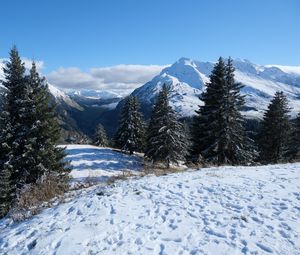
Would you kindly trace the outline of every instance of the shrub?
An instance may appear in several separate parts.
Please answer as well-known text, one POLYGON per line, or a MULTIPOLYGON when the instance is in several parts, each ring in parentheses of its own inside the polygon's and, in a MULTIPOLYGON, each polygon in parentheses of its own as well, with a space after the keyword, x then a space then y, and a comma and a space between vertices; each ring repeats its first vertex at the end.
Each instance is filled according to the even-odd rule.
POLYGON ((53 202, 58 201, 54 198, 63 199, 64 195, 69 189, 69 185, 65 182, 61 182, 58 177, 52 176, 45 176, 40 179, 37 183, 25 185, 23 189, 19 193, 15 205, 11 210, 10 214, 11 218, 15 221, 21 221, 26 219, 40 212, 43 208, 52 206, 53 202))

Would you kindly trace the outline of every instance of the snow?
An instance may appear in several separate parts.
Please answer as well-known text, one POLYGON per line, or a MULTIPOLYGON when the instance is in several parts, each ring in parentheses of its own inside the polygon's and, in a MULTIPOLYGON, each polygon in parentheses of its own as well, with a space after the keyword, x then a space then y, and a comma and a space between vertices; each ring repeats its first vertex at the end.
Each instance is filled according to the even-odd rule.
MULTIPOLYGON (((71 174, 73 181, 82 181, 86 178, 92 178, 100 180, 107 180, 109 177, 122 174, 124 171, 133 172, 139 171, 142 167, 142 159, 139 157, 125 154, 113 149, 109 148, 103 148, 90 145, 67 145, 66 150, 67 155, 66 160, 70 161, 72 169, 71 174)), ((63 144, 62 147, 65 147, 63 144)))
POLYGON ((119 102, 115 102, 113 103, 102 105, 102 107, 104 107, 110 110, 115 109, 117 107, 118 103, 119 102))
POLYGON ((48 87, 50 92, 55 98, 60 99, 65 99, 69 97, 63 92, 54 86, 48 83, 48 87))
POLYGON ((122 98, 122 96, 120 94, 113 91, 101 90, 94 90, 88 89, 74 90, 70 89, 72 90, 66 90, 66 92, 67 94, 72 96, 73 95, 81 96, 83 97, 95 99, 107 99, 118 98, 122 98))
MULTIPOLYGON (((300 163, 293 164, 246 167, 217 167, 171 174, 162 176, 135 177, 106 187, 102 185, 82 190, 70 201, 48 209, 29 220, 19 223, 12 223, 10 219, 0 220, 0 249, 2 254, 63 254, 180 254, 281 254, 300 254, 300 163)), ((125 163, 120 155, 112 157, 115 152, 108 149, 95 150, 92 146, 68 146, 69 159, 73 159, 73 166, 77 167, 76 161, 91 162, 107 158, 107 162, 115 167, 106 169, 113 172, 125 163)), ((95 169, 104 169, 102 162, 95 162, 95 169)), ((81 164, 78 173, 85 168, 81 164)))
MULTIPOLYGON (((293 67, 273 65, 267 65, 265 66, 252 63, 248 60, 242 59, 235 59, 233 63, 236 69, 235 76, 237 82, 241 82, 246 87, 240 92, 246 96, 246 105, 249 109, 242 112, 247 117, 261 118, 275 92, 279 90, 284 92, 288 97, 292 111, 292 116, 295 116, 300 110, 299 96, 300 94, 300 67, 293 67)), ((170 105, 182 116, 192 116, 201 104, 199 96, 206 88, 206 84, 209 80, 209 76, 215 63, 211 62, 201 62, 186 58, 181 58, 172 65, 163 69, 160 74, 155 77, 144 85, 133 92, 143 104, 152 104, 163 83, 168 84, 173 90, 170 95, 170 105)))
POLYGON ((300 66, 292 66, 276 65, 267 65, 267 67, 277 67, 283 71, 284 72, 294 74, 300 75, 300 66))
MULTIPOLYGON (((72 107, 76 108, 79 110, 83 110, 79 105, 66 94, 62 91, 58 89, 58 88, 51 84, 48 83, 47 82, 50 93, 52 94, 56 101, 62 101, 68 105, 72 107)), ((5 66, 4 61, 7 59, 1 59, 0 57, 0 93, 4 93, 1 91, 4 91, 4 87, 5 86, 1 85, 1 80, 5 80, 4 79, 3 67, 5 66)), ((23 59, 25 62, 26 71, 28 72, 30 67, 31 67, 31 62, 27 60, 26 59, 23 59)), ((43 64, 41 63, 43 62, 39 61, 37 62, 38 66, 41 66, 43 64)))

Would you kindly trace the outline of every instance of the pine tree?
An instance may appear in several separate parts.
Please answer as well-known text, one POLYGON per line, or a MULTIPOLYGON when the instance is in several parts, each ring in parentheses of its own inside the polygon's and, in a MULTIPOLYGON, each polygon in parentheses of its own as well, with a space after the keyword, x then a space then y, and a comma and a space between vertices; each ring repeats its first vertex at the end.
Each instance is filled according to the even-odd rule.
POLYGON ((12 184, 11 181, 11 174, 12 170, 9 164, 9 158, 10 158, 9 154, 11 149, 8 142, 10 139, 11 132, 11 128, 9 122, 9 117, 6 111, 1 111, 0 118, 0 155, 0 218, 4 217, 7 213, 12 205, 12 201, 14 197, 12 184))
POLYGON ((142 115, 139 110, 139 104, 138 99, 134 96, 129 96, 125 101, 124 105, 122 109, 119 127, 116 133, 115 138, 116 146, 121 149, 130 152, 131 155, 135 151, 143 151, 144 147, 145 139, 145 127, 142 115))
POLYGON ((27 163, 30 170, 26 177, 26 183, 34 183, 43 176, 48 175, 56 176, 57 181, 63 182, 68 179, 68 174, 70 170, 64 160, 65 154, 63 148, 56 147, 61 134, 57 118, 55 112, 55 106, 51 105, 51 96, 46 83, 45 79, 40 77, 36 69, 35 63, 33 62, 30 74, 27 78, 28 85, 30 92, 30 103, 28 111, 28 119, 30 122, 30 128, 27 134, 27 139, 28 143, 27 147, 27 163))
POLYGON ((98 124, 95 130, 94 141, 94 145, 104 147, 108 146, 108 140, 106 132, 103 126, 104 125, 98 124))
POLYGON ((292 126, 289 138, 288 146, 288 150, 286 154, 286 157, 290 160, 295 160, 299 159, 300 149, 300 112, 297 117, 294 121, 292 126))
POLYGON ((234 68, 230 57, 226 65, 221 57, 215 66, 210 76, 210 81, 207 85, 207 90, 201 94, 201 98, 204 103, 197 112, 197 114, 194 120, 193 131, 194 143, 192 153, 197 156, 202 155, 208 162, 220 164, 241 164, 251 161, 252 156, 250 148, 250 139, 247 137, 244 126, 244 120, 240 112, 241 108, 244 104, 244 97, 240 95, 241 84, 234 81, 234 68))
POLYGON ((27 113, 28 108, 26 107, 29 101, 29 92, 25 76, 25 69, 24 64, 21 60, 15 45, 10 52, 10 59, 3 68, 5 79, 2 83, 7 89, 4 101, 3 114, 7 116, 5 123, 2 123, 6 126, 4 128, 7 132, 8 128, 10 133, 4 134, 4 138, 3 143, 7 144, 10 150, 6 153, 5 166, 12 170, 10 174, 11 178, 11 188, 14 195, 17 187, 18 189, 24 183, 24 179, 27 170, 24 166, 23 161, 23 157, 26 153, 26 135, 29 128, 28 126, 27 113))
POLYGON ((276 92, 274 97, 271 101, 265 114, 261 125, 261 129, 258 141, 260 158, 261 162, 266 163, 276 163, 281 162, 286 160, 286 154, 288 150, 288 141, 290 133, 291 127, 289 116, 290 108, 289 110, 287 98, 282 92, 276 92))
POLYGON ((57 148, 56 143, 60 136, 60 131, 58 123, 55 116, 54 109, 50 104, 50 94, 44 79, 39 77, 34 62, 29 76, 25 76, 25 69, 17 50, 14 46, 10 53, 10 59, 4 68, 5 80, 2 82, 6 89, 3 106, 0 119, 1 132, 0 137, 0 148, 1 152, 0 161, 1 189, 0 204, 2 217, 13 204, 18 192, 24 185, 35 182, 45 175, 54 177, 59 182, 67 180, 69 171, 64 160, 64 153, 62 148, 57 148))
POLYGON ((153 163, 160 162, 165 163, 168 169, 170 167, 170 163, 178 163, 179 160, 185 160, 185 156, 187 155, 187 144, 188 142, 185 136, 183 124, 177 120, 175 112, 169 104, 168 98, 169 94, 169 88, 164 84, 159 94, 155 105, 152 114, 148 130, 148 134, 146 151, 145 156, 152 160, 153 163))

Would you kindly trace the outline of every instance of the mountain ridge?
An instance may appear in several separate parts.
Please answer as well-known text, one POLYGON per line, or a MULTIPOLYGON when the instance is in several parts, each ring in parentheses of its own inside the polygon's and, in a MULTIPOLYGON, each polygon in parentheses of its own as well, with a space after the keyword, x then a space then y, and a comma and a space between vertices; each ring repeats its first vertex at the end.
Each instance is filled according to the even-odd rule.
MULTIPOLYGON (((244 59, 234 59, 233 62, 235 69, 235 77, 236 81, 241 83, 245 86, 241 89, 241 93, 246 96, 246 107, 242 111, 245 116, 249 118, 261 118, 275 92, 279 90, 284 92, 288 97, 292 110, 292 116, 300 111, 300 73, 297 73, 298 67, 289 67, 285 66, 281 68, 277 65, 258 65, 244 59), (288 72, 283 70, 291 70, 294 72, 288 72)), ((193 116, 195 112, 202 103, 198 96, 205 90, 206 84, 209 80, 209 76, 215 63, 213 62, 203 62, 183 57, 170 66, 163 69, 160 74, 156 76, 150 81, 133 91, 132 95, 136 96, 140 99, 142 106, 153 104, 156 96, 163 84, 169 85, 171 89, 170 98, 170 104, 176 110, 180 116, 185 117, 193 116)))

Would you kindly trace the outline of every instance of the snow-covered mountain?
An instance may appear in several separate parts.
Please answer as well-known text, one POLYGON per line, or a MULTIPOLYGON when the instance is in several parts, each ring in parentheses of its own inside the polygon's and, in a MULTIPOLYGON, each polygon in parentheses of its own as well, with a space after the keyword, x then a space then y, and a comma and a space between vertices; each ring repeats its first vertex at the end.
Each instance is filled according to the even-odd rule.
MULTIPOLYGON (((82 110, 82 108, 73 100, 68 95, 51 84, 48 83, 48 86, 49 90, 56 102, 57 103, 64 103, 69 106, 75 108, 79 110, 82 110)), ((3 80, 4 80, 4 77, 3 68, 5 64, 3 60, 0 59, 0 81, 3 80)), ((0 93, 4 91, 5 90, 4 86, 0 83, 0 93)))
MULTIPOLYGON (((48 83, 48 86, 50 93, 52 96, 51 100, 55 103, 58 116, 59 122, 62 128, 62 140, 68 139, 69 137, 76 138, 77 141, 81 141, 85 138, 82 132, 78 126, 77 121, 74 119, 73 114, 75 112, 83 112, 84 108, 80 105, 68 95, 51 84, 48 83)), ((4 79, 3 66, 4 68, 4 62, 0 60, 0 81, 4 79)), ((1 95, 5 92, 6 88, 0 83, 0 107, 2 103, 2 99, 1 95)))
POLYGON ((122 98, 122 96, 121 95, 117 93, 112 91, 100 90, 82 89, 80 90, 72 90, 66 91, 67 94, 71 96, 78 96, 93 99, 100 99, 105 100, 109 99, 122 98))
MULTIPOLYGON (((236 81, 240 82, 245 86, 242 90, 242 94, 246 95, 246 106, 243 112, 247 117, 261 117, 263 112, 266 108, 276 91, 283 91, 288 97, 294 115, 300 111, 300 67, 292 67, 271 65, 265 66, 254 64, 247 60, 235 59, 234 64, 236 69, 235 74, 236 81)), ((199 96, 205 88, 205 84, 209 81, 209 76, 214 66, 214 62, 201 62, 186 58, 181 58, 172 65, 162 70, 161 73, 141 87, 135 90, 132 94, 139 98, 143 107, 150 106, 154 103, 155 98, 164 83, 171 87, 170 103, 181 116, 192 116, 202 103, 199 99, 199 96)))

